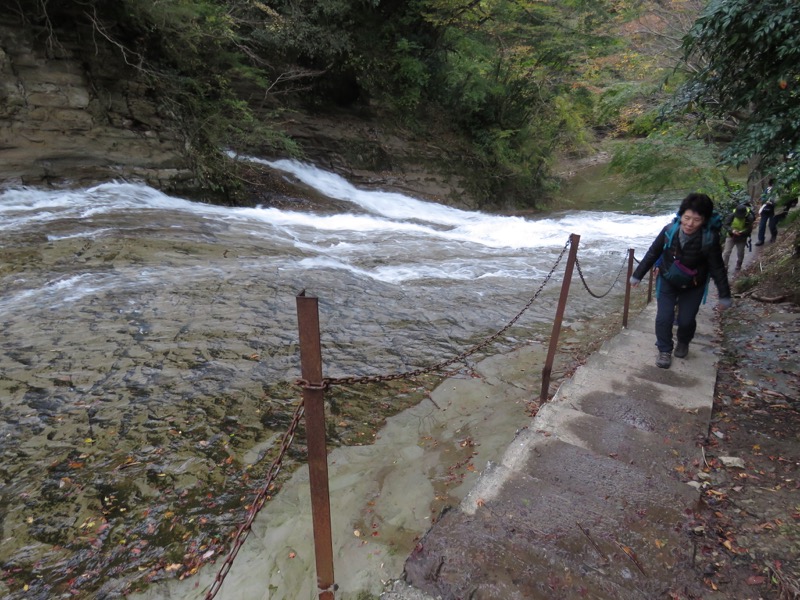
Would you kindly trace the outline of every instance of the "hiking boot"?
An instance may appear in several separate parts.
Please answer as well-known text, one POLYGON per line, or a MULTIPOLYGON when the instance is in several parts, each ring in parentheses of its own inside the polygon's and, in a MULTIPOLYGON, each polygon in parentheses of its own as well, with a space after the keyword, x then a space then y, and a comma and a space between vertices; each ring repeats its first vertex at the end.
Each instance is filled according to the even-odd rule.
POLYGON ((658 356, 656 360, 656 366, 660 368, 667 369, 671 367, 671 361, 672 357, 670 352, 659 352, 658 356))
POLYGON ((674 352, 674 356, 678 358, 683 358, 687 356, 688 352, 688 344, 680 342, 677 342, 674 352))
POLYGON ((754 245, 756 246, 760 246, 764 245, 764 241, 759 241, 754 245))

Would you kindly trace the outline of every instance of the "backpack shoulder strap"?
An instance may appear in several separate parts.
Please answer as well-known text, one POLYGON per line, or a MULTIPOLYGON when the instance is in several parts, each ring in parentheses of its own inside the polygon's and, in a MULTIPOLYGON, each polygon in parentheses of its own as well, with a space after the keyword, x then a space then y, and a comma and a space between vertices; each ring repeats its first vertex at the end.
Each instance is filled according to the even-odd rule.
POLYGON ((668 249, 672 244, 674 236, 677 231, 680 224, 678 217, 673 220, 672 226, 667 229, 665 233, 665 237, 664 250, 668 249))

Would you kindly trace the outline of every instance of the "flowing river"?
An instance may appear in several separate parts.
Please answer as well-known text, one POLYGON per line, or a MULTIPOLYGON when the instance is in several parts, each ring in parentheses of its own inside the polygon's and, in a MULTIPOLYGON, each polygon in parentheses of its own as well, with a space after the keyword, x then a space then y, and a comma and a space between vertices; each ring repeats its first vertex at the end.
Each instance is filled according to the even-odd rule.
MULTIPOLYGON (((298 398, 299 357, 295 297, 301 290, 319 298, 325 376, 377 375, 423 368, 454 356, 503 328, 533 297, 565 248, 570 233, 579 234, 581 271, 594 291, 603 293, 619 277, 619 283, 603 301, 590 297, 574 279, 566 321, 575 331, 621 309, 626 251, 632 246, 640 257, 674 209, 677 196, 637 213, 567 210, 540 216, 504 216, 460 210, 394 193, 356 189, 341 177, 292 160, 266 163, 332 200, 326 211, 220 207, 170 197, 143 185, 108 183, 81 190, 10 189, 0 192, 0 321, 4 330, 0 358, 0 451, 2 455, 0 595, 8 599, 115 598, 155 581, 185 579, 223 554, 276 451, 298 398)), ((423 380, 331 393, 331 443, 352 446, 374 442, 385 416, 416 405, 429 393, 423 380)), ((467 359, 467 372, 480 359, 548 340, 565 261, 520 320, 477 356, 467 359)), ((189 586, 182 592, 158 592, 154 597, 203 597, 189 586)), ((497 433, 498 451, 513 438, 514 424, 497 433)), ((290 451, 288 461, 303 461, 302 439, 290 451)), ((393 549, 400 566, 408 547, 399 544, 393 549)))

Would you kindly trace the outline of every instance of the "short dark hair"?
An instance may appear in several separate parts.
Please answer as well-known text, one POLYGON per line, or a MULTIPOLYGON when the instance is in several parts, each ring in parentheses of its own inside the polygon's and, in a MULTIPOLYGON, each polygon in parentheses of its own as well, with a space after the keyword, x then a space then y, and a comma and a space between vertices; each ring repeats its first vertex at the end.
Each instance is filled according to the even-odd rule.
POLYGON ((681 217, 686 210, 692 210, 702 216, 707 223, 712 215, 714 208, 713 202, 710 197, 704 194, 696 193, 691 193, 682 200, 678 213, 681 217))

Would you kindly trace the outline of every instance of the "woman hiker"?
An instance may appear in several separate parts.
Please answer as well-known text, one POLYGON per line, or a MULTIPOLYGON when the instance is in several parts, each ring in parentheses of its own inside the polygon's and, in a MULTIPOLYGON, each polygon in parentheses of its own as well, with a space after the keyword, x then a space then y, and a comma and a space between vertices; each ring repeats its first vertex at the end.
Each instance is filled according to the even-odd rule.
POLYGON ((693 340, 696 329, 696 316, 704 299, 709 277, 713 278, 718 291, 719 305, 723 309, 731 306, 731 294, 726 270, 723 263, 718 229, 710 226, 714 212, 713 201, 705 194, 691 193, 681 202, 676 219, 662 230, 653 242, 631 277, 630 284, 635 287, 652 267, 658 263, 659 272, 657 282, 657 313, 655 322, 656 344, 658 351, 656 366, 666 369, 671 366, 673 347, 673 324, 677 305, 677 343, 674 347, 676 357, 683 358, 687 356, 689 343, 693 340))

